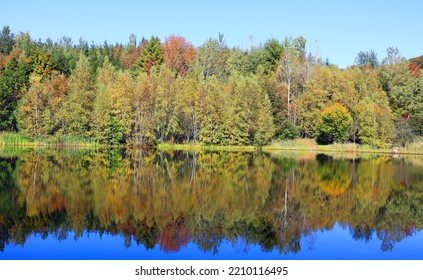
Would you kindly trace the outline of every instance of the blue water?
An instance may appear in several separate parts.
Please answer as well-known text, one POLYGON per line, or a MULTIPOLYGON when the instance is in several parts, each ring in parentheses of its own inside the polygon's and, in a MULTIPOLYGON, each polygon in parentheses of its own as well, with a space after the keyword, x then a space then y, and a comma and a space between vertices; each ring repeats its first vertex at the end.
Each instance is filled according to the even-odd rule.
POLYGON ((291 259, 342 259, 346 260, 395 259, 400 260, 423 259, 423 157, 393 158, 389 156, 370 156, 355 158, 319 154, 299 155, 221 152, 217 153, 163 152, 110 151, 106 152, 58 150, 32 151, 8 151, 3 157, 0 149, 0 259, 130 260, 135 259, 291 259))
POLYGON ((398 260, 406 260, 423 259, 423 233, 420 231, 396 243, 391 251, 384 252, 381 248, 381 241, 374 234, 369 241, 353 240, 350 231, 337 224, 330 230, 318 231, 301 239, 301 250, 296 253, 281 254, 276 250, 268 252, 263 251, 259 245, 251 244, 246 245, 241 238, 232 242, 226 240, 221 243, 216 253, 202 251, 192 241, 175 253, 163 252, 158 245, 147 251, 143 245, 138 245, 133 241, 127 249, 124 245, 124 238, 120 236, 103 234, 100 238, 99 234, 85 233, 75 241, 73 232, 68 233, 68 238, 60 241, 52 235, 43 240, 40 235, 31 235, 26 241, 24 246, 18 245, 6 245, 4 252, 0 253, 0 259, 24 260, 48 260, 52 259, 67 260, 139 260, 147 259, 154 260, 176 259, 181 260, 212 260, 263 259, 276 260, 280 259, 297 260, 356 260, 370 260, 374 259, 385 260, 391 259, 398 260))

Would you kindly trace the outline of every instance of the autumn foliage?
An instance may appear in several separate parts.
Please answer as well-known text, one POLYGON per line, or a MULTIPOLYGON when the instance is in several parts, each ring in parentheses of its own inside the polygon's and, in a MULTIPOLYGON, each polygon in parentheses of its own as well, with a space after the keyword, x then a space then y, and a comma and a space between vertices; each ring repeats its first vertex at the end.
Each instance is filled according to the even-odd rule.
POLYGON ((351 116, 346 107, 345 107, 338 103, 335 104, 327 108, 322 111, 320 116, 320 120, 318 124, 318 141, 324 144, 336 142, 342 142, 348 140, 350 130, 352 122, 351 116))
POLYGON ((138 41, 134 34, 130 35, 128 44, 116 44, 90 45, 81 39, 76 46, 67 36, 54 43, 50 40, 45 42, 32 40, 28 32, 16 36, 5 26, 0 34, 0 131, 14 132, 28 138, 47 138, 59 141, 67 136, 108 145, 134 145, 140 147, 150 147, 162 142, 183 143, 200 143, 208 145, 248 145, 263 146, 275 141, 299 138, 315 138, 322 144, 348 141, 377 147, 408 144, 423 135, 423 78, 420 73, 421 57, 408 61, 400 55, 397 48, 388 47, 386 58, 379 62, 375 52, 360 52, 355 65, 342 69, 306 52, 306 39, 302 37, 287 37, 282 41, 272 38, 263 44, 246 49, 228 47, 222 33, 197 47, 181 36, 171 35, 162 42, 156 35, 138 41))
POLYGON ((194 46, 190 43, 186 41, 184 37, 173 35, 165 39, 163 46, 163 56, 165 65, 180 75, 185 76, 189 68, 189 66, 195 58, 196 54, 196 50, 194 46))
POLYGON ((0 149, 0 230, 0 252, 9 250, 11 244, 23 244, 35 235, 62 239, 94 234, 101 236, 116 235, 125 239, 124 246, 130 246, 131 240, 150 249, 155 248, 172 254, 188 246, 198 246, 203 252, 218 253, 227 239, 229 243, 238 244, 241 239, 246 245, 257 244, 265 251, 296 252, 303 249, 298 242, 303 238, 338 224, 350 228, 353 239, 358 236, 354 233, 363 227, 377 234, 371 236, 380 243, 391 246, 402 239, 423 228, 422 188, 414 187, 420 185, 423 165, 420 158, 409 159, 367 155, 358 158, 348 159, 343 155, 312 155, 306 160, 299 154, 274 153, 170 151, 166 152, 129 149, 119 152, 111 150, 96 151, 81 149, 48 149, 44 150, 0 149))

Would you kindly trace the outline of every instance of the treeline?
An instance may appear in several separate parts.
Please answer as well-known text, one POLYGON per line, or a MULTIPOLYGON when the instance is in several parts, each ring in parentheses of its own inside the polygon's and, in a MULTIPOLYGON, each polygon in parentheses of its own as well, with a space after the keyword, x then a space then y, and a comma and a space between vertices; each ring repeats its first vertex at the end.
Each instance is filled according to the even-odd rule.
POLYGON ((396 144, 406 145, 423 134, 423 84, 418 61, 411 62, 402 57, 396 48, 387 48, 387 57, 380 62, 373 51, 359 53, 354 66, 341 69, 306 52, 306 41, 303 37, 287 38, 281 42, 272 38, 262 45, 245 50, 227 46, 222 35, 212 38, 197 48, 180 36, 169 36, 162 42, 156 37, 139 41, 132 34, 127 44, 90 45, 82 39, 75 45, 68 36, 58 40, 34 41, 28 33, 13 34, 6 25, 0 34, 0 131, 18 132, 28 138, 56 137, 59 141, 67 136, 78 137, 112 145, 125 144, 151 146, 161 142, 187 143, 192 142, 220 145, 265 145, 272 141, 303 137, 316 138, 320 143, 353 142, 377 146, 396 144))

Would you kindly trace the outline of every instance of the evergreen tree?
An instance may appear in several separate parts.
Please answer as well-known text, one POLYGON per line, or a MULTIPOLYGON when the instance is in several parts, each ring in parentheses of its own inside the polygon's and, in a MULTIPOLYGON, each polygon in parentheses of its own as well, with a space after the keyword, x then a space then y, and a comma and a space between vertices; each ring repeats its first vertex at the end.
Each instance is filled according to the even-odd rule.
POLYGON ((4 71, 0 77, 0 130, 17 131, 16 124, 17 126, 16 117, 16 112, 20 98, 22 97, 29 83, 29 77, 30 69, 25 56, 16 48, 16 55, 12 55, 10 59, 7 63, 4 71))
POLYGON ((145 43, 142 47, 139 63, 139 66, 141 70, 146 72, 150 75, 151 68, 154 66, 158 66, 162 64, 163 62, 163 54, 162 47, 160 41, 161 40, 157 37, 152 36, 150 40, 145 43))
POLYGON ((9 26, 4 26, 1 33, 0 34, 0 55, 6 55, 10 53, 15 43, 15 37, 13 33, 11 33, 9 26))

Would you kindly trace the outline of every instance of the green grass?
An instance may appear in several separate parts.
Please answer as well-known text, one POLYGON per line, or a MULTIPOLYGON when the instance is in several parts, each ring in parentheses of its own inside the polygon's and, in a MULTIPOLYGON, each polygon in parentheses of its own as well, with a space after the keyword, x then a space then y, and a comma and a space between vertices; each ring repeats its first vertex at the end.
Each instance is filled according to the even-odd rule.
MULTIPOLYGON (((351 143, 335 143, 331 145, 318 145, 314 139, 294 139, 296 140, 278 141, 273 142, 269 145, 262 147, 262 150, 267 152, 290 151, 319 152, 357 153, 392 154, 394 146, 389 145, 379 148, 368 145, 363 145, 351 143)), ((254 151, 259 149, 253 146, 230 146, 208 145, 199 143, 193 144, 182 144, 162 143, 157 146, 157 150, 188 150, 199 151, 203 150, 218 151, 254 151)), ((398 147, 398 152, 401 154, 423 154, 423 139, 419 139, 406 147, 398 147)))
POLYGON ((416 138, 414 142, 404 147, 399 147, 392 145, 388 144, 382 147, 376 147, 368 145, 363 145, 352 143, 336 143, 329 145, 318 145, 314 139, 297 139, 293 140, 283 141, 274 142, 267 146, 263 147, 263 151, 287 150, 291 150, 321 152, 332 152, 355 153, 386 153, 393 154, 394 148, 401 154, 423 154, 423 137, 419 137, 421 138, 416 138))
MULTIPOLYGON (((414 141, 405 147, 397 147, 390 145, 378 148, 367 145, 361 145, 352 143, 340 144, 336 143, 331 145, 318 145, 314 139, 300 139, 281 141, 274 141, 269 145, 262 147, 262 150, 270 152, 275 151, 293 151, 316 152, 331 152, 354 153, 383 153, 392 154, 395 147, 399 154, 423 154, 423 137, 417 137, 414 141)), ((36 146, 41 147, 75 147, 96 148, 107 147, 87 138, 72 136, 50 136, 33 139, 28 139, 17 133, 5 132, 0 132, 0 146, 32 147, 36 146)), ((207 145, 200 143, 175 144, 171 143, 160 143, 157 147, 158 150, 181 150, 204 151, 254 151, 259 149, 253 146, 231 146, 207 145)))
POLYGON ((26 138, 21 135, 17 133, 7 132, 0 132, 0 146, 7 146, 36 147, 34 146, 43 147, 45 146, 50 147, 60 146, 67 147, 100 147, 103 145, 100 145, 94 141, 82 137, 70 136, 45 136, 32 139, 26 138))
POLYGON ((31 142, 30 141, 19 134, 10 132, 0 132, 0 146, 7 146, 5 145, 12 146, 22 146, 27 145, 31 142))
POLYGON ((157 147, 158 150, 182 150, 203 151, 201 150, 208 151, 252 151, 256 150, 256 147, 252 146, 228 146, 212 145, 208 145, 199 143, 191 144, 180 144, 164 143, 160 143, 157 147))
MULTIPOLYGON (((422 154, 423 152, 423 137, 415 137, 417 138, 413 140, 415 141, 405 147, 405 149, 411 153, 422 154)), ((401 152, 401 149, 400 150, 401 152)))

